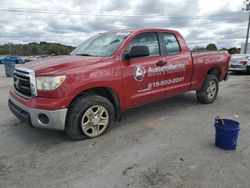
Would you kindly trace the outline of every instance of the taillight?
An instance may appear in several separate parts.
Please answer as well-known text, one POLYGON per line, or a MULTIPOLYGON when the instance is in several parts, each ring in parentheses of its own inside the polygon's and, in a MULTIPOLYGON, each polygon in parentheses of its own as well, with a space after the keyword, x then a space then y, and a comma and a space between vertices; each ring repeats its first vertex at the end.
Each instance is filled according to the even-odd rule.
POLYGON ((247 64, 247 61, 240 61, 240 64, 245 65, 247 64))

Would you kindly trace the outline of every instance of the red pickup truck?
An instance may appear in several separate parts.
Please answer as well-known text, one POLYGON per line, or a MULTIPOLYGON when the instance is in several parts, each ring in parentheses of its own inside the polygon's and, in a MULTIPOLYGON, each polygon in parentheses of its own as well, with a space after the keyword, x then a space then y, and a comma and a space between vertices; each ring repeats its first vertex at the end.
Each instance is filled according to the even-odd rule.
POLYGON ((69 55, 42 59, 28 63, 21 67, 16 68, 14 74, 14 87, 10 90, 9 103, 9 108, 18 118, 36 127, 60 130, 64 130, 71 139, 78 140, 86 138, 92 138, 103 134, 109 130, 114 120, 120 120, 122 112, 131 108, 148 103, 177 95, 192 90, 197 90, 197 98, 199 102, 208 104, 214 102, 218 92, 219 86, 218 82, 228 79, 228 64, 231 56, 225 51, 207 52, 190 52, 190 51, 183 38, 177 31, 162 29, 138 29, 136 30, 123 30, 99 34, 86 40, 69 55))

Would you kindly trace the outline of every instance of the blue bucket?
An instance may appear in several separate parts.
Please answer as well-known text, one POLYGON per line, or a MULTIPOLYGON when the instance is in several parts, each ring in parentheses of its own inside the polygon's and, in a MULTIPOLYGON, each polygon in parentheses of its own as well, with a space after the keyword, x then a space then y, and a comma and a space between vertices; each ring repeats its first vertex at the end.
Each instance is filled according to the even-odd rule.
POLYGON ((215 137, 215 145, 220 148, 222 149, 229 150, 235 150, 236 148, 237 143, 238 133, 240 129, 240 125, 239 122, 233 120, 225 119, 215 119, 215 124, 214 124, 216 132, 215 137))

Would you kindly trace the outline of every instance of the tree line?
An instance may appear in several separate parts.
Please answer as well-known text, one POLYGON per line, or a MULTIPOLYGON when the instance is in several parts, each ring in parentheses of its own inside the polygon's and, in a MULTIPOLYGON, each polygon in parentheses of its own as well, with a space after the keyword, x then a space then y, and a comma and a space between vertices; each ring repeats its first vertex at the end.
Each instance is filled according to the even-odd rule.
POLYGON ((234 47, 230 48, 226 48, 218 49, 216 45, 213 43, 208 44, 206 47, 195 46, 192 50, 195 51, 212 51, 221 50, 225 50, 229 52, 231 54, 239 54, 241 50, 241 48, 234 47))
POLYGON ((0 45, 0 55, 12 55, 27 56, 46 55, 67 55, 76 47, 64 45, 59 43, 55 43, 45 42, 44 41, 37 43, 38 42, 34 42, 26 44, 6 44, 0 45))
MULTIPOLYGON (((44 41, 39 43, 35 42, 34 42, 26 44, 6 44, 0 45, 0 55, 12 55, 27 56, 46 55, 67 55, 76 47, 64 45, 59 43, 55 43, 45 42, 44 41)), ((201 47, 197 46, 192 49, 194 51, 204 51, 206 50, 211 51, 218 50, 217 45, 210 43, 205 47, 201 47)), ((231 48, 226 48, 218 49, 221 50, 226 50, 231 54, 235 54, 240 53, 240 48, 233 47, 231 48)))

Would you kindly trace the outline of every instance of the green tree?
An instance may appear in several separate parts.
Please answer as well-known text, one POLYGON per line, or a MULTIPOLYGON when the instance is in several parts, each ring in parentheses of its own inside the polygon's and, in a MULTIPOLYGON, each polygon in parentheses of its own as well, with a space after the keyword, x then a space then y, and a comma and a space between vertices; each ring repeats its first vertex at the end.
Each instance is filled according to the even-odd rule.
MULTIPOLYGON (((41 43, 32 42, 27 44, 12 44, 11 47, 13 56, 14 55, 27 56, 34 55, 49 55, 53 54, 58 55, 58 51, 59 53, 59 55, 68 55, 72 50, 73 52, 74 47, 70 46, 68 46, 58 43, 51 43, 43 41, 39 42, 41 43)), ((0 45, 0 55, 8 55, 9 53, 9 45, 7 44, 2 44, 4 45, 0 45)))
POLYGON ((47 53, 48 55, 53 54, 58 55, 59 47, 59 45, 54 43, 50 43, 48 47, 47 53))
POLYGON ((228 51, 230 54, 236 54, 240 53, 240 48, 232 47, 234 48, 229 48, 228 51))
POLYGON ((215 44, 213 43, 211 43, 207 45, 206 50, 213 51, 217 51, 217 48, 215 44))
POLYGON ((195 46, 192 50, 193 51, 203 51, 207 49, 204 47, 199 46, 195 46))

